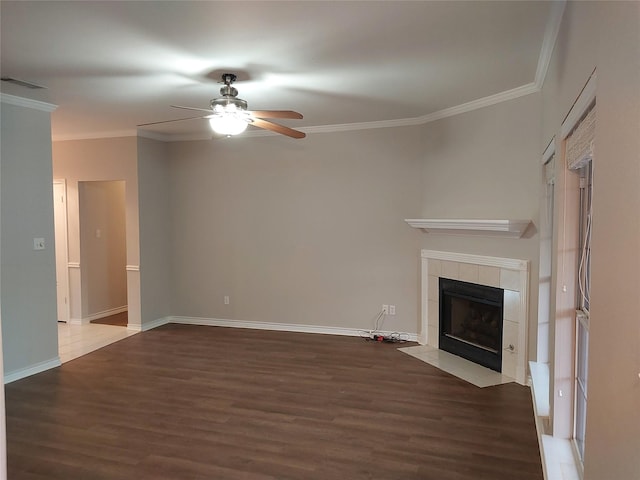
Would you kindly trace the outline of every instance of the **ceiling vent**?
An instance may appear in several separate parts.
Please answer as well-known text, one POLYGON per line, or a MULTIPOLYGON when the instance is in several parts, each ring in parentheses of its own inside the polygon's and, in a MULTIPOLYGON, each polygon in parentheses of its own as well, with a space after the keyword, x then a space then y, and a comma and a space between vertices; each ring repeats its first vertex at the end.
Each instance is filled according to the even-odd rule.
POLYGON ((31 89, 46 89, 47 87, 36 84, 22 80, 17 79, 10 77, 3 77, 0 79, 2 82, 6 82, 31 89))

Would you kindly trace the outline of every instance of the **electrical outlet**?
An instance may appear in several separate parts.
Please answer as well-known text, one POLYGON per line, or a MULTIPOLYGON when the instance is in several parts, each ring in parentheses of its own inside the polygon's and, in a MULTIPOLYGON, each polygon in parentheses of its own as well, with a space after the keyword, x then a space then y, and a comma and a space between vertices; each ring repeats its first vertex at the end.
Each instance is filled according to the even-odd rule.
POLYGON ((230 299, 228 295, 225 295, 224 298, 224 303, 225 305, 229 305, 230 303, 230 299))
POLYGON ((389 305, 389 315, 395 315, 396 313, 396 306, 394 305, 389 305))
POLYGON ((382 307, 382 313, 384 314, 388 314, 389 312, 389 306, 387 304, 383 304, 382 307))

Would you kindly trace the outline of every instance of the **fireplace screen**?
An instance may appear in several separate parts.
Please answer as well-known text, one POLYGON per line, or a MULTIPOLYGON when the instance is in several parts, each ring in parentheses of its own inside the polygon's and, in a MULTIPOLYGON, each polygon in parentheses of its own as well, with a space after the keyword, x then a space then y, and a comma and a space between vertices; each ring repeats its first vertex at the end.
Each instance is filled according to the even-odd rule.
POLYGON ((503 306, 504 291, 502 289, 453 280, 440 278, 440 329, 439 348, 462 357, 497 371, 501 372, 502 354, 501 348, 502 342, 503 306))

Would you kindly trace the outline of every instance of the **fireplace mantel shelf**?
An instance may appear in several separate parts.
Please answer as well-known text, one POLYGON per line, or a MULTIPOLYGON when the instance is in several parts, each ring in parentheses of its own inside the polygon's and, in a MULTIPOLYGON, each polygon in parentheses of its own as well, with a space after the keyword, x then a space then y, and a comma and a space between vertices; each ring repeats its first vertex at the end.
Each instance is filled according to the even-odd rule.
POLYGON ((404 219, 411 226, 429 233, 436 233, 466 235, 498 236, 512 238, 520 238, 531 224, 531 220, 516 220, 510 219, 496 220, 474 219, 404 219))

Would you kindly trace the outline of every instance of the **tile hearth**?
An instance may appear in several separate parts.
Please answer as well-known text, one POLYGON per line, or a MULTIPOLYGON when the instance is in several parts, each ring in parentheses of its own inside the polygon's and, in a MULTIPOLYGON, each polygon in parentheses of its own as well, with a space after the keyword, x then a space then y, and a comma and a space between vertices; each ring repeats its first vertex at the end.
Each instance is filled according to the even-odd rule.
POLYGON ((429 345, 419 345, 421 346, 403 347, 398 350, 459 378, 481 388, 508 383, 514 382, 515 379, 479 365, 429 345))

